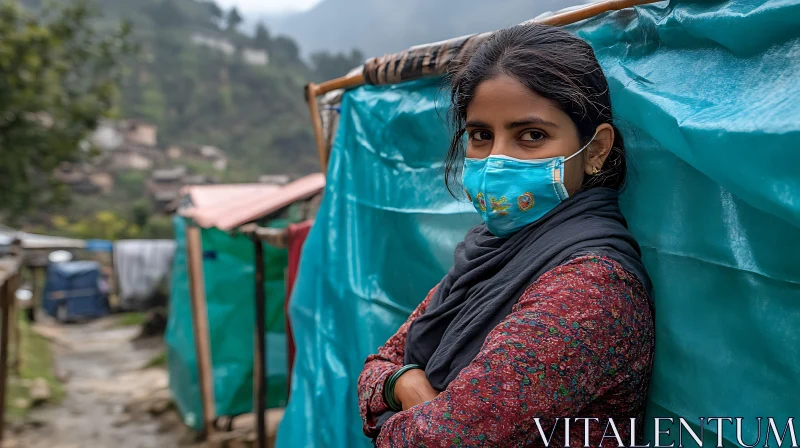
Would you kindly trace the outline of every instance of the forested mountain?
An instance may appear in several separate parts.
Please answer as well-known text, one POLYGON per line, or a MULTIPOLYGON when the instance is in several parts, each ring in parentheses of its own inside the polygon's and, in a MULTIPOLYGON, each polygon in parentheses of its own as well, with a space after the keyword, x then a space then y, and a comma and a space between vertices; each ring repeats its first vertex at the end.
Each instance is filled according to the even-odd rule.
MULTIPOLYGON (((110 27, 121 19, 132 22, 134 39, 140 51, 126 63, 127 75, 122 90, 120 117, 146 120, 158 126, 159 146, 197 144, 217 146, 226 152, 230 160, 229 181, 253 181, 259 174, 278 173, 304 174, 318 169, 303 88, 308 81, 319 81, 342 75, 369 56, 393 52, 414 45, 515 24, 544 12, 579 4, 583 0, 500 0, 489 2, 482 0, 407 0, 400 2, 388 0, 324 0, 309 11, 270 21, 251 32, 243 32, 244 21, 257 22, 259 17, 234 10, 223 10, 212 0, 91 0, 100 10, 110 27), (252 55, 264 51, 269 57, 266 64, 254 63, 252 55)), ((44 0, 23 0, 27 6, 40 7, 44 0)))
POLYGON ((468 34, 493 30, 520 23, 547 11, 555 11, 571 6, 587 3, 592 0, 418 0, 324 0, 308 11, 288 16, 276 17, 261 17, 272 30, 289 35, 297 41, 305 55, 318 51, 348 51, 352 48, 359 48, 368 56, 377 56, 402 50, 410 46, 442 40, 468 34))
MULTIPOLYGON (((305 174, 319 169, 307 108, 303 96, 303 87, 307 82, 341 75, 363 60, 362 54, 350 52, 346 55, 318 54, 313 67, 301 61, 297 44, 291 38, 276 35, 262 26, 251 35, 238 31, 244 18, 238 11, 224 11, 212 1, 182 0, 92 0, 110 27, 123 19, 133 24, 133 37, 140 50, 126 62, 127 74, 122 90, 120 117, 139 119, 158 125, 159 146, 196 144, 217 146, 226 152, 230 161, 228 181, 254 181, 259 174, 278 173, 305 174), (266 53, 267 61, 259 59, 259 53, 266 53)), ((47 3, 41 0, 24 0, 25 5, 35 8, 47 3)))

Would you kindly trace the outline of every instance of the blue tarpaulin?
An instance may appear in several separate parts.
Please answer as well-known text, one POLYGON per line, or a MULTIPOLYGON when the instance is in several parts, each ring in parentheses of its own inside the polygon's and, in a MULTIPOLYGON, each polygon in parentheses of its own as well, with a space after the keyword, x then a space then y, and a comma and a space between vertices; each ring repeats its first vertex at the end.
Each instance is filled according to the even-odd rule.
MULTIPOLYGON (((608 78, 616 122, 620 125, 628 148, 631 171, 621 204, 655 285, 657 326, 656 358, 648 404, 648 417, 679 416, 695 422, 702 416, 744 417, 743 439, 756 441, 756 417, 774 417, 779 423, 796 414, 800 393, 800 197, 800 1, 752 1, 738 0, 723 2, 664 2, 608 14, 568 27, 592 45, 608 78)), ((469 205, 459 204, 445 193, 442 168, 449 133, 441 118, 446 108, 438 78, 387 86, 362 86, 344 94, 323 204, 305 246, 290 311, 298 347, 290 400, 278 437, 278 447, 369 447, 369 441, 361 434, 355 383, 367 356, 385 341, 451 266, 453 248, 477 218, 469 205)), ((726 445, 737 439, 734 428, 724 431, 726 445)), ((706 427, 706 446, 714 445, 713 427, 706 427)))
POLYGON ((92 240, 86 240, 86 250, 94 252, 113 252, 113 242, 108 240, 90 239, 92 240))
POLYGON ((47 268, 45 288, 42 304, 44 309, 50 316, 65 319, 80 319, 101 317, 109 313, 108 294, 100 289, 101 274, 99 263, 92 261, 69 261, 71 262, 51 263, 47 268))

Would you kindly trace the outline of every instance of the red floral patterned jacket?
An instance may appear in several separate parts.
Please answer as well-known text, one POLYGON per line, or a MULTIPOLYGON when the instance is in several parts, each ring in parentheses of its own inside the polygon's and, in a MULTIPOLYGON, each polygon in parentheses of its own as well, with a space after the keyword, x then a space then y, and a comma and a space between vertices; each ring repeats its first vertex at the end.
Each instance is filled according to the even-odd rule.
MULTIPOLYGON (((629 444, 631 436, 630 417, 642 421, 654 350, 654 323, 645 292, 637 279, 612 260, 602 257, 582 256, 547 272, 525 291, 509 316, 491 331, 478 355, 437 398, 398 413, 386 422, 378 436, 375 426, 377 416, 388 409, 382 397, 383 385, 388 376, 403 365, 406 336, 411 323, 425 312, 433 292, 421 303, 395 335, 373 355, 368 358, 358 382, 359 403, 366 436, 377 438, 377 447, 431 447, 476 446, 506 447, 545 446, 534 419, 538 417, 544 434, 551 438, 550 446, 565 446, 564 418, 593 417, 602 422, 589 421, 589 433, 585 434, 586 420, 570 427, 570 446, 583 446, 587 435, 592 446, 617 447, 616 438, 603 438, 603 434, 612 435, 604 422, 613 417, 622 440, 629 444)), ((643 428, 637 427, 636 432, 638 439, 643 428)))

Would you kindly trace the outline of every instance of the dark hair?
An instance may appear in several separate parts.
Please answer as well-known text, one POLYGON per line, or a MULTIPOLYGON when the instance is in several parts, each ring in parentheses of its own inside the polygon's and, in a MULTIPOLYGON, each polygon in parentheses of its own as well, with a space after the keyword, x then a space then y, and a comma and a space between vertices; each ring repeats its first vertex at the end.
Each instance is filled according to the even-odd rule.
MULTIPOLYGON (((559 28, 540 24, 524 24, 501 30, 494 33, 471 53, 452 63, 449 69, 449 77, 451 101, 450 118, 454 132, 445 163, 445 177, 448 189, 453 193, 453 181, 460 181, 457 175, 462 165, 465 149, 462 137, 465 132, 466 111, 480 83, 501 74, 508 75, 516 79, 535 93, 552 101, 573 120, 578 130, 581 145, 587 144, 594 135, 597 126, 604 123, 612 124, 612 114, 607 81, 591 47, 583 40, 570 33, 559 28)), ((607 187, 620 190, 624 184, 626 173, 625 149, 621 134, 615 126, 614 146, 598 174, 585 176, 581 190, 597 187, 607 187)))

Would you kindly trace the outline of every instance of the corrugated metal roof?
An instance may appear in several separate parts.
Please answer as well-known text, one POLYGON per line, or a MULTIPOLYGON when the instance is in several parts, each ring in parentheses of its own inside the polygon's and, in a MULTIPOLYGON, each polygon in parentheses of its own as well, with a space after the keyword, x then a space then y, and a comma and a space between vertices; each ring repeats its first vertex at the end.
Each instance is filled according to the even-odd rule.
MULTIPOLYGON (((208 201, 206 206, 201 206, 196 199, 194 190, 190 190, 194 207, 187 210, 181 214, 193 219, 197 224, 205 228, 215 227, 224 230, 230 230, 244 224, 251 222, 275 212, 297 201, 307 199, 322 191, 325 186, 325 178, 323 174, 317 173, 299 179, 283 186, 265 185, 260 185, 256 188, 248 189, 243 188, 223 189, 224 185, 217 185, 218 191, 204 191, 200 194, 209 194, 199 202, 208 201)), ((209 188, 204 186, 191 188, 209 188)))
POLYGON ((243 196, 258 194, 276 189, 278 186, 255 183, 250 184, 224 184, 202 185, 193 185, 181 188, 181 196, 190 196, 192 203, 195 208, 202 209, 207 208, 227 202, 234 198, 239 198, 243 196))

